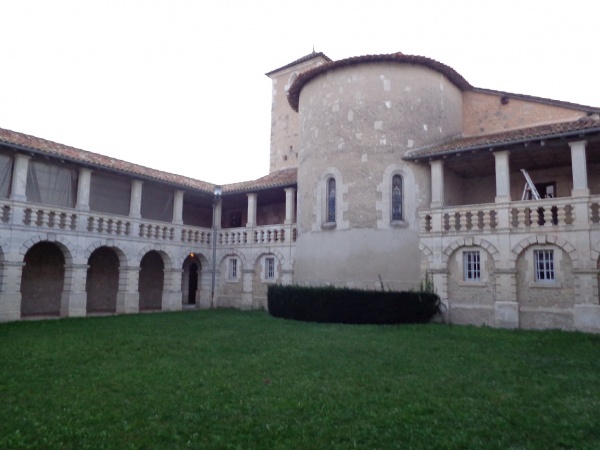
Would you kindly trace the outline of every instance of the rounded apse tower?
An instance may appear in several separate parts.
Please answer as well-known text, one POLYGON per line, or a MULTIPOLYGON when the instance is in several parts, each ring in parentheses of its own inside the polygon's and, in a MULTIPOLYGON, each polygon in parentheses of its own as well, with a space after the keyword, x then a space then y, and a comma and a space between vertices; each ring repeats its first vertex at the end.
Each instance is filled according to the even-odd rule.
POLYGON ((378 289, 383 281, 385 288, 406 289, 417 288, 420 280, 420 262, 418 209, 430 206, 430 167, 411 163, 402 159, 406 152, 443 141, 461 134, 463 129, 462 89, 469 87, 468 83, 451 68, 428 58, 399 54, 371 55, 330 62, 301 74, 290 88, 288 96, 289 103, 300 115, 298 170, 298 222, 299 234, 296 248, 295 281, 302 285, 331 285, 378 289))

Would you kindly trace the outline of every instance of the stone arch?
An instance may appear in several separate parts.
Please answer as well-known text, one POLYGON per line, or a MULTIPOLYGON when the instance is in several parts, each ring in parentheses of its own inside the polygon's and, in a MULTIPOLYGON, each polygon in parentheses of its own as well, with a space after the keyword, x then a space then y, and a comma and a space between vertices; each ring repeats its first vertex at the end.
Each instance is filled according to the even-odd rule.
POLYGON ((442 253, 442 262, 447 263, 449 258, 458 248, 463 247, 468 247, 475 246, 480 247, 484 249, 489 252, 493 259, 496 264, 500 261, 500 253, 498 249, 492 244, 487 240, 476 237, 477 238, 460 238, 455 240, 444 249, 442 253))
POLYGON ((115 313, 117 308, 117 299, 119 288, 121 274, 122 260, 114 247, 106 246, 98 246, 94 251, 89 254, 85 289, 87 294, 86 309, 87 313, 115 313))
POLYGON ((201 253, 188 251, 180 260, 181 281, 182 305, 196 305, 196 307, 206 304, 209 300, 210 294, 212 265, 211 267, 208 259, 201 253), (194 269, 194 264, 197 267, 194 269))
POLYGON ((102 247, 107 247, 113 250, 116 254, 119 259, 120 267, 128 267, 128 260, 126 251, 124 250, 114 243, 110 242, 107 240, 98 240, 91 243, 85 250, 83 255, 86 260, 88 260, 94 251, 102 247))
POLYGON ((434 261, 434 255, 432 250, 426 245, 421 242, 419 244, 419 249, 424 256, 426 257, 429 267, 431 267, 434 261))
POLYGON ((519 241, 511 250, 510 260, 515 263, 524 250, 533 245, 554 245, 560 248, 566 252, 571 260, 574 269, 580 269, 580 262, 578 252, 574 246, 564 239, 553 235, 537 235, 535 236, 530 236, 519 241))
POLYGON ((238 256, 242 263, 242 267, 244 267, 246 263, 246 258, 245 254, 241 251, 237 249, 229 249, 225 251, 222 251, 220 255, 217 256, 218 263, 216 266, 217 268, 221 267, 224 262, 226 258, 233 256, 238 256))
POLYGON ((76 255, 76 246, 64 237, 59 235, 55 235, 49 232, 47 236, 39 235, 33 236, 24 242, 18 252, 24 257, 29 250, 35 245, 41 242, 50 242, 56 244, 62 252, 65 260, 65 265, 71 265, 76 255))
POLYGON ((161 310, 163 303, 163 292, 165 288, 165 273, 167 269, 167 265, 165 262, 165 252, 151 248, 140 258, 140 268, 138 284, 139 302, 139 310, 161 310))
POLYGON ((61 315, 63 294, 67 288, 65 281, 66 264, 68 251, 59 243, 45 240, 41 240, 29 246, 23 256, 24 264, 22 271, 20 288, 21 296, 21 316, 47 315, 56 316, 61 315))
POLYGON ((138 252, 137 257, 137 263, 140 264, 145 255, 150 252, 154 251, 160 254, 163 260, 165 270, 173 269, 173 263, 176 259, 172 254, 172 253, 165 250, 159 245, 146 245, 138 252))
POLYGON ((253 258, 253 265, 254 265, 258 262, 260 258, 266 255, 272 255, 276 257, 278 261, 279 264, 283 267, 285 259, 283 255, 280 251, 276 249, 271 249, 273 250, 265 251, 261 251, 256 254, 253 258))

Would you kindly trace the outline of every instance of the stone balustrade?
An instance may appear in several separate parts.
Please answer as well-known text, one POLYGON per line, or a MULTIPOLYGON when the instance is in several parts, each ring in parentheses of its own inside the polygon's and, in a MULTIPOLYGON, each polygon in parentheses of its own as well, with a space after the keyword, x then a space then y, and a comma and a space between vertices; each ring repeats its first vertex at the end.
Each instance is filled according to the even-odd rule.
POLYGON ((592 224, 600 224, 600 195, 580 198, 560 198, 513 202, 470 205, 424 210, 419 213, 421 234, 425 235, 433 233, 456 233, 454 234, 496 232, 500 230, 522 231, 530 231, 534 229, 545 229, 549 227, 556 229, 564 229, 570 226, 588 226, 592 224), (587 209, 587 218, 585 213, 587 209))
MULTIPOLYGON (((208 245, 212 244, 212 229, 161 222, 102 213, 93 212, 6 200, 3 204, 0 213, 0 222, 14 226, 32 227, 49 230, 56 229, 64 232, 96 234, 127 239, 142 239, 161 242, 208 245)), ((290 225, 271 225, 217 230, 217 246, 247 246, 288 244, 295 243, 297 232, 295 223, 290 225)))

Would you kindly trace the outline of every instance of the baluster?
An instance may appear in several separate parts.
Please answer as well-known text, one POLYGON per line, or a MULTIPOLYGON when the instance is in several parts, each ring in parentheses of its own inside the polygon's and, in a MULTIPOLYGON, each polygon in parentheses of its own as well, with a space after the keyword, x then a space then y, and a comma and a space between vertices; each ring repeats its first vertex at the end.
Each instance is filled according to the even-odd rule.
POLYGON ((486 211, 482 211, 481 224, 481 229, 485 230, 489 230, 491 227, 491 215, 489 210, 484 210, 486 211))
POLYGON ((518 209, 517 216, 517 228, 527 227, 526 219, 527 221, 527 214, 528 208, 522 207, 518 209))
POLYGON ((5 223, 9 222, 11 209, 9 205, 4 205, 2 209, 2 221, 5 223))
POLYGON ((566 205, 560 205, 553 208, 556 208, 555 213, 556 221, 555 219, 555 224, 558 225, 565 225, 566 223, 566 219, 567 215, 566 210, 566 205))
POLYGON ((456 213, 458 220, 459 227, 462 232, 464 232, 468 231, 468 219, 467 212, 463 211, 462 212, 458 212, 456 213))
POLYGON ((88 218, 87 229, 88 232, 92 232, 94 228, 94 222, 95 218, 92 216, 91 216, 88 218))

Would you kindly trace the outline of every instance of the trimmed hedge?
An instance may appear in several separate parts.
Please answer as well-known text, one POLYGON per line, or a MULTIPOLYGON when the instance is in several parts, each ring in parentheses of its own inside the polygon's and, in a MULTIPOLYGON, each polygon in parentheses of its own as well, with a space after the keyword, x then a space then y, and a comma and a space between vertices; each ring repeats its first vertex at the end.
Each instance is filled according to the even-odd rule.
POLYGON ((430 321, 432 317, 440 312, 440 299, 436 294, 421 292, 370 291, 345 288, 323 287, 310 287, 270 285, 268 289, 268 311, 274 317, 313 322, 357 324, 388 324, 411 323, 425 323, 430 321))

